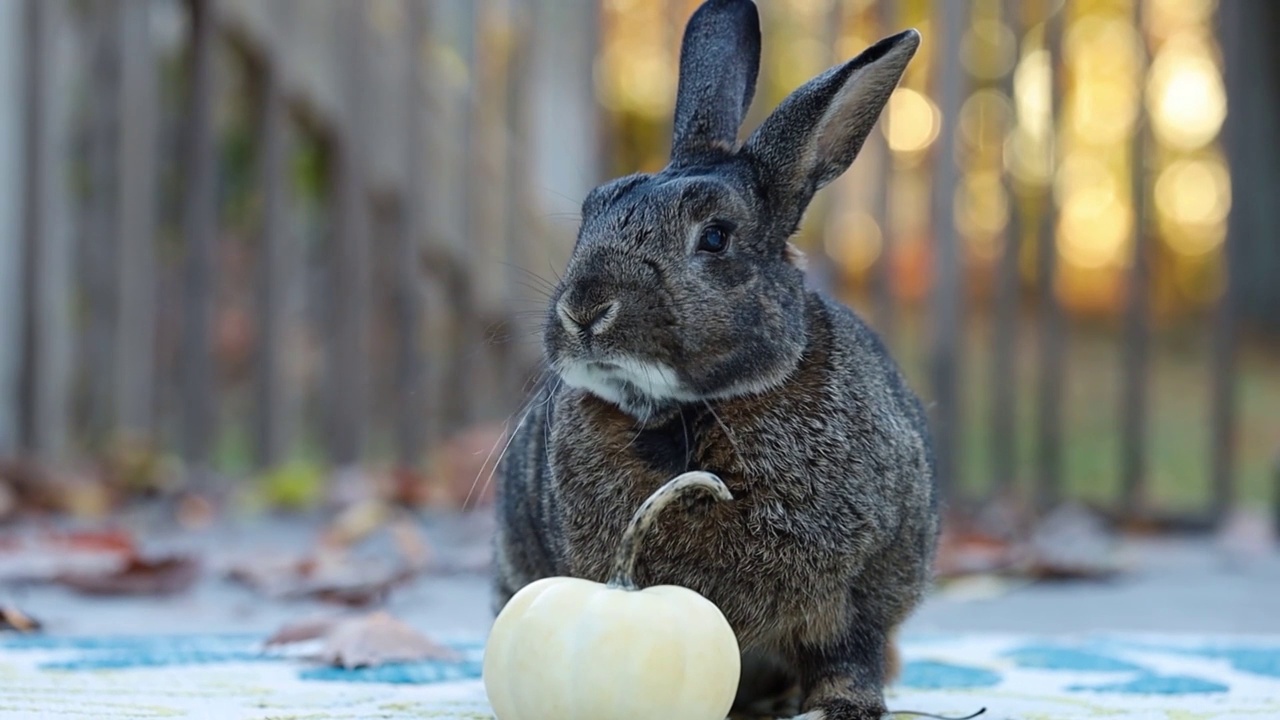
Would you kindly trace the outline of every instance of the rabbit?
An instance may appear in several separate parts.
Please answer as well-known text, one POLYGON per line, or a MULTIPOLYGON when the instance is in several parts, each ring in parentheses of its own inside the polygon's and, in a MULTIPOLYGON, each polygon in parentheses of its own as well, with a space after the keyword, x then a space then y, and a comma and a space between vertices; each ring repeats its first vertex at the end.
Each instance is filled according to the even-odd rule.
POLYGON ((631 174, 594 187, 583 201, 579 232, 562 279, 552 294, 541 335, 547 379, 531 394, 497 469, 493 599, 495 614, 526 584, 551 575, 607 581, 621 534, 644 499, 673 476, 693 469, 712 473, 729 485, 732 502, 691 504, 660 519, 641 554, 636 579, 641 587, 670 583, 695 590, 720 607, 738 638, 744 664, 734 711, 796 715, 811 720, 860 720, 885 714, 884 686, 895 662, 892 634, 918 605, 929 583, 939 524, 934 455, 925 410, 877 335, 847 307, 806 286, 801 254, 789 242, 814 194, 843 173, 855 158, 921 41, 915 29, 890 36, 796 89, 742 143, 737 135, 754 93, 760 57, 758 8, 749 0, 708 0, 693 13, 683 34, 670 161, 660 172, 631 174))

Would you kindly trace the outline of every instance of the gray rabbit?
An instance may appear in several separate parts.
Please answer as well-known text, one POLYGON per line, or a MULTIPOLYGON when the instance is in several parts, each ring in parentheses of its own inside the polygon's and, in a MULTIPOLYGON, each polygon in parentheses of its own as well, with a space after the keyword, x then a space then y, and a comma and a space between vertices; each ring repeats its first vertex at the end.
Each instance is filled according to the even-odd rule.
POLYGON ((760 18, 751 0, 708 0, 691 17, 683 39, 671 161, 660 173, 624 176, 592 190, 584 201, 578 241, 548 309, 543 338, 548 379, 531 398, 498 469, 495 608, 532 580, 559 575, 607 581, 621 534, 639 505, 658 487, 682 471, 705 470, 722 478, 736 499, 725 503, 692 503, 659 519, 636 572, 639 585, 679 584, 716 602, 734 628, 745 658, 735 710, 830 720, 878 719, 885 711, 883 687, 895 664, 892 634, 921 600, 928 585, 938 526, 934 460, 925 412, 877 336, 851 310, 805 287, 799 253, 789 244, 813 195, 849 168, 918 47, 920 36, 913 29, 890 37, 798 88, 740 145, 738 131, 754 93, 760 54, 760 18))

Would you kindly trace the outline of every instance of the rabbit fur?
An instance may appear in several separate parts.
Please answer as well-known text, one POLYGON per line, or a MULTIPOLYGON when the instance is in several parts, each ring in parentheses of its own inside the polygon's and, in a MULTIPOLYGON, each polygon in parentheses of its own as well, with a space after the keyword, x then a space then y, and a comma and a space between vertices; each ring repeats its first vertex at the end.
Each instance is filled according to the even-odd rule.
POLYGON ((919 603, 928 584, 938 528, 934 459, 925 411, 875 333, 848 308, 808 288, 789 242, 814 194, 849 168, 921 41, 913 29, 887 38, 798 88, 741 144, 737 135, 754 93, 760 55, 759 15, 751 0, 708 0, 690 18, 682 44, 671 160, 661 172, 620 177, 596 188, 585 198, 577 243, 547 311, 543 339, 547 378, 530 398, 498 469, 494 611, 526 584, 549 575, 608 580, 621 534, 644 499, 673 476, 692 469, 713 472, 727 484, 736 499, 721 504, 691 502, 662 516, 642 551, 635 581, 641 586, 677 583, 716 602, 735 631, 745 659, 735 712, 805 713, 807 720, 878 719, 885 711, 883 687, 893 659, 892 634, 919 603))

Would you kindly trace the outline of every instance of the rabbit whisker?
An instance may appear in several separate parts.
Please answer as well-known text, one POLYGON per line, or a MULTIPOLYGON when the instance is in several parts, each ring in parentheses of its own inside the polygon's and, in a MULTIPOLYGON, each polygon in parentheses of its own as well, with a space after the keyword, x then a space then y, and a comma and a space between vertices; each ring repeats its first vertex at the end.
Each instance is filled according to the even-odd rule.
POLYGON ((705 398, 701 401, 725 433, 731 447, 740 460, 743 456, 737 444, 735 437, 728 427, 718 415, 710 403, 705 398))

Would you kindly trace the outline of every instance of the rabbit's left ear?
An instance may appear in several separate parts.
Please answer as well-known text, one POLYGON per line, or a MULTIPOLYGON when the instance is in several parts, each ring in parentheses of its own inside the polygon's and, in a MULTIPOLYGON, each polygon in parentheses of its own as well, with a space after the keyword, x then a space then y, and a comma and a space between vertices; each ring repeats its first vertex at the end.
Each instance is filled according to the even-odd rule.
POLYGON ((853 59, 824 73, 796 90, 782 102, 747 141, 743 150, 762 164, 766 186, 785 195, 776 199, 802 210, 815 192, 842 174, 852 163, 875 124, 919 45, 920 35, 916 30, 908 30, 878 42, 853 59))
POLYGON ((696 160, 707 153, 732 152, 736 146, 739 129, 754 95, 760 60, 760 29, 758 12, 753 0, 708 0, 695 11, 686 28, 682 43, 671 158, 674 164, 696 160))

